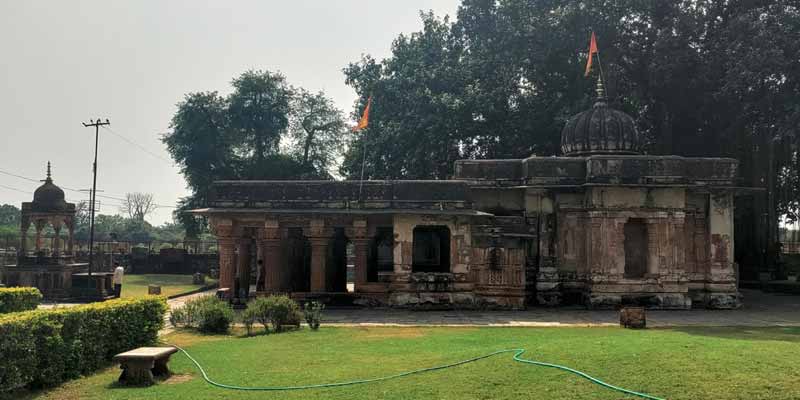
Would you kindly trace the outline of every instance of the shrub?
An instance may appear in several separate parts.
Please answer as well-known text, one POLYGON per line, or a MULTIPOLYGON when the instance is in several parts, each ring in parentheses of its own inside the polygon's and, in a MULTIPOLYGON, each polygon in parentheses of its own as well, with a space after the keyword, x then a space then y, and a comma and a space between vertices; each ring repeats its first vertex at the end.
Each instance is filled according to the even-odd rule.
POLYGON ((195 328, 202 332, 209 333, 227 333, 234 318, 234 314, 227 302, 212 296, 205 296, 187 301, 184 306, 174 309, 170 316, 170 322, 174 327, 182 326, 191 328, 195 328))
POLYGON ((52 386, 69 379, 88 374, 107 365, 113 355, 142 346, 153 345, 163 324, 166 302, 163 297, 150 296, 145 298, 119 299, 67 308, 28 311, 0 316, 0 373, 0 393, 24 387, 41 387, 52 386))
POLYGON ((241 314, 242 323, 245 325, 246 333, 248 336, 252 335, 252 329, 254 324, 257 320, 257 315, 254 308, 247 307, 241 314))
POLYGON ((264 330, 268 331, 270 325, 275 332, 282 332, 282 327, 288 325, 299 326, 302 318, 298 304, 286 295, 272 295, 267 297, 261 297, 257 298, 248 304, 248 309, 241 315, 246 328, 249 320, 251 327, 253 323, 258 322, 264 326, 264 330))
POLYGON ((13 287, 11 288, 0 288, 0 314, 15 312, 32 310, 36 309, 41 302, 42 298, 42 294, 37 288, 31 287, 13 287))
POLYGON ((307 323, 312 330, 318 330, 321 322, 322 312, 326 306, 322 303, 313 301, 311 302, 307 302, 304 307, 304 316, 307 323))
POLYGON ((249 303, 246 310, 243 314, 243 318, 252 319, 253 323, 258 322, 264 327, 265 332, 269 332, 269 326, 271 322, 270 307, 271 302, 267 300, 267 297, 259 297, 249 303))
POLYGON ((271 296, 268 296, 265 300, 267 310, 270 322, 274 331, 281 332, 284 325, 290 325, 299 326, 302 316, 300 313, 300 309, 297 303, 287 296, 283 295, 275 295, 271 296))

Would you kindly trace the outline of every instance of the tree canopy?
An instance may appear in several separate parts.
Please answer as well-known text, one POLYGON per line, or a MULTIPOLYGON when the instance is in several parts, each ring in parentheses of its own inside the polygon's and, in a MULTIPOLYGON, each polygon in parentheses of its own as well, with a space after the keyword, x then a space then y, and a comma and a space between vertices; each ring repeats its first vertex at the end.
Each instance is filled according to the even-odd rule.
POLYGON ((209 187, 214 180, 233 179, 333 179, 337 159, 348 136, 343 114, 323 92, 312 94, 304 89, 291 86, 282 74, 268 71, 248 71, 232 80, 233 92, 224 98, 216 92, 198 92, 186 94, 170 124, 170 130, 162 139, 173 158, 180 167, 192 193, 180 201, 175 215, 186 227, 188 236, 195 236, 203 230, 203 222, 184 211, 205 206, 209 187))

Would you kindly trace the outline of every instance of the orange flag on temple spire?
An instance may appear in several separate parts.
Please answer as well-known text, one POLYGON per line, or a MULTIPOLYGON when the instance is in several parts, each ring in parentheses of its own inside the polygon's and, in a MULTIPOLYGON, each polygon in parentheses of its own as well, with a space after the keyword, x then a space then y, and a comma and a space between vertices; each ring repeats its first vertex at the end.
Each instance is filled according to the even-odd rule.
POLYGON ((598 53, 598 49, 596 39, 595 33, 592 31, 590 42, 586 67, 585 72, 585 77, 588 77, 590 73, 592 65, 593 55, 598 53))
POLYGON ((369 119, 369 114, 372 100, 372 96, 370 96, 361 118, 358 123, 353 129, 354 133, 355 132, 359 131, 368 127, 369 119))

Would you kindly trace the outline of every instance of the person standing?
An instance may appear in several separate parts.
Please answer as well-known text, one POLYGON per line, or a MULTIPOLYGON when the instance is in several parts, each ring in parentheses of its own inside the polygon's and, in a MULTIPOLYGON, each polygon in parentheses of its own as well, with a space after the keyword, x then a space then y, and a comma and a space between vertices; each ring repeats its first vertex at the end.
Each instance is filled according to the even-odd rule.
POLYGON ((113 275, 113 280, 115 293, 115 297, 119 298, 121 296, 121 292, 124 272, 124 268, 118 263, 114 263, 115 267, 113 275))

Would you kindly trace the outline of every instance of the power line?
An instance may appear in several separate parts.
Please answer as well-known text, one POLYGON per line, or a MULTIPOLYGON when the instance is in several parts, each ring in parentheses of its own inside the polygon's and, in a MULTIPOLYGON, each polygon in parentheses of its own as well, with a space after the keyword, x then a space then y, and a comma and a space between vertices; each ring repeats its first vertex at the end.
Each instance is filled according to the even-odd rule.
MULTIPOLYGON (((33 195, 34 193, 32 192, 20 189, 5 185, 1 184, 0 183, 0 187, 10 190, 22 193, 24 194, 33 195)), ((67 201, 77 203, 83 200, 80 200, 80 201, 72 199, 67 199, 67 201)))
MULTIPOLYGON (((105 126, 104 128, 121 139, 133 145, 152 156, 157 158, 167 163, 173 167, 180 167, 184 168, 188 170, 197 170, 186 165, 181 166, 173 160, 167 159, 151 151, 144 146, 139 144, 128 138, 118 133, 109 127, 105 126)), ((208 175, 197 173, 197 175, 208 179, 212 181, 216 180, 216 179, 208 175)))
MULTIPOLYGON (((42 182, 42 180, 38 180, 2 170, 0 170, 0 174, 2 174, 14 177, 28 181, 38 183, 42 182)), ((121 206, 121 205, 128 200, 121 198, 108 195, 96 194, 96 198, 97 197, 113 200, 120 202, 117 206, 121 206)), ((76 189, 62 185, 61 188, 67 190, 78 193, 85 193, 85 190, 76 189)), ((166 205, 158 204, 154 204, 159 208, 178 208, 175 206, 166 205)))
POLYGON ((15 191, 26 194, 30 194, 32 195, 34 193, 15 188, 0 184, 0 187, 2 187, 9 190, 15 191))
POLYGON ((40 183, 41 181, 42 180, 38 180, 30 178, 29 178, 4 171, 0 170, 0 173, 11 176, 26 180, 37 183, 40 183))
POLYGON ((137 143, 123 135, 118 133, 112 129, 106 126, 103 127, 103 128, 121 139, 147 153, 152 156, 170 164, 170 166, 175 166, 174 162, 161 156, 161 155, 155 153, 148 149, 144 146, 137 143))

